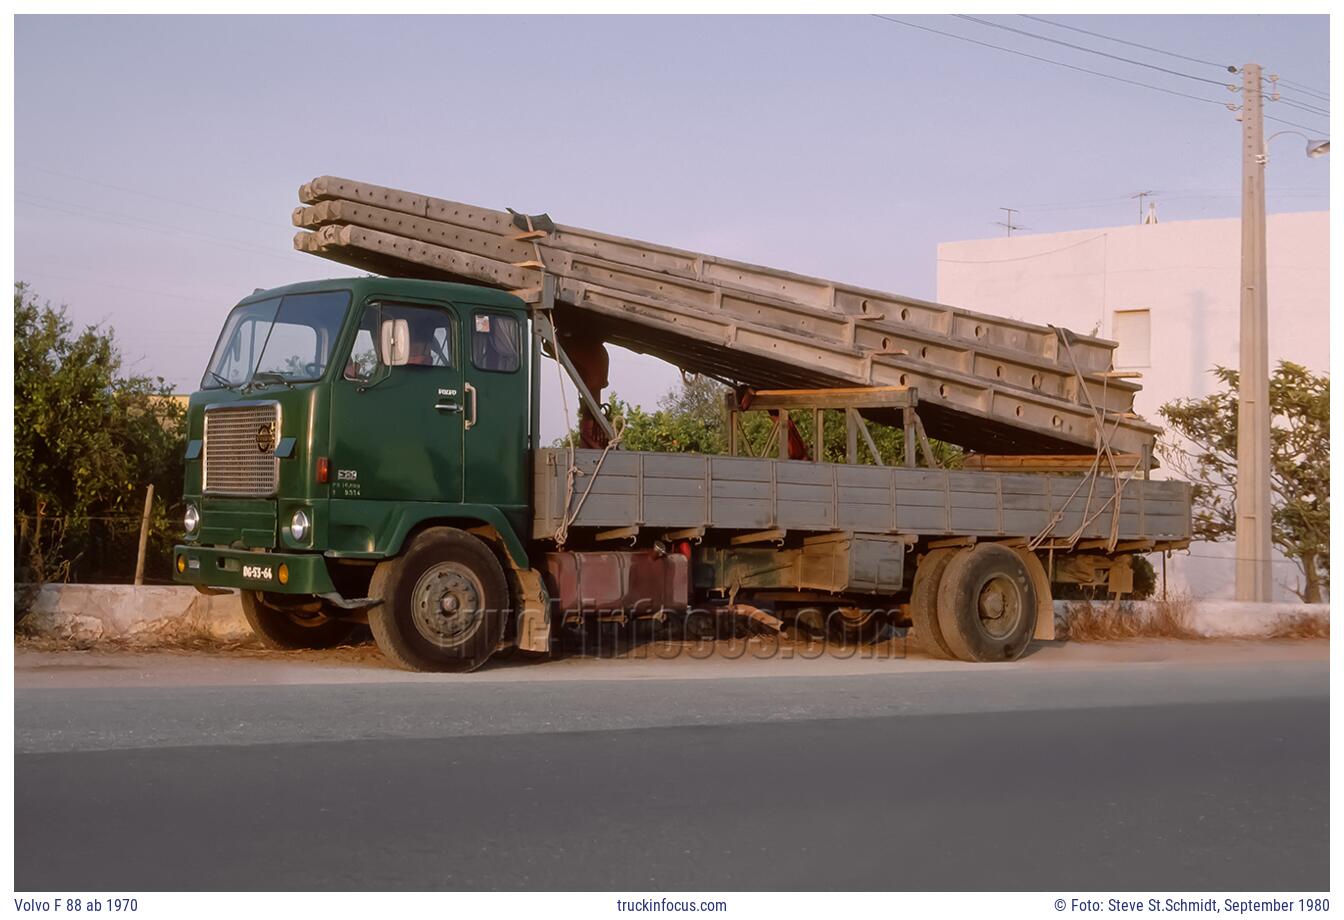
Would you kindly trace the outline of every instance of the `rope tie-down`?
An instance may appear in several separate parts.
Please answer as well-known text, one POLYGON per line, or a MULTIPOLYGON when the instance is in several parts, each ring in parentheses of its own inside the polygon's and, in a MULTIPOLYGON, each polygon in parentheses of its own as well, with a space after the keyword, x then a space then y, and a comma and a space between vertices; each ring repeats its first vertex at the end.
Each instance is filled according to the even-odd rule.
MULTIPOLYGON (((557 547, 563 549, 567 541, 569 528, 580 512, 609 453, 621 444, 625 424, 623 419, 612 420, 613 435, 606 442, 584 490, 577 503, 571 510, 578 477, 584 474, 577 464, 574 427, 570 424, 571 417, 564 382, 564 373, 557 352, 556 371, 566 425, 566 436, 565 440, 567 469, 563 509, 560 522, 552 535, 557 547)), ((547 316, 557 351, 558 351, 560 335, 553 310, 547 310, 547 316)))
POLYGON ((571 510, 570 505, 573 499, 576 481, 583 472, 577 465, 572 430, 567 438, 567 468, 564 506, 565 511, 554 534, 554 539, 558 548, 563 548, 567 540, 569 528, 579 514, 600 472, 604 462, 610 452, 618 447, 622 439, 625 425, 623 419, 618 419, 612 422, 615 433, 605 446, 578 501, 571 510))
MULTIPOLYGON (((1111 508, 1111 519, 1106 549, 1113 553, 1118 542, 1121 504, 1125 482, 1135 474, 1143 462, 1142 456, 1123 478, 1110 442, 1112 437, 1119 428, 1123 417, 1118 412, 1114 425, 1107 431, 1106 412, 1092 399, 1090 389, 1073 352, 1067 331, 1052 325, 1052 329, 1065 349, 1085 403, 1092 413, 1096 425, 1095 452, 1091 465, 1068 498, 1058 510, 1053 512, 1048 522, 1028 543, 1028 549, 1034 551, 1049 538, 1051 553, 1056 549, 1073 550, 1090 524, 1111 508), (1054 538, 1054 530, 1085 485, 1088 491, 1084 502, 1080 525, 1062 543, 1054 538), (1112 494, 1094 511, 1092 507, 1103 459, 1107 462, 1114 487, 1112 494)), ((1109 378, 1103 377, 1101 402, 1104 407, 1109 378)))

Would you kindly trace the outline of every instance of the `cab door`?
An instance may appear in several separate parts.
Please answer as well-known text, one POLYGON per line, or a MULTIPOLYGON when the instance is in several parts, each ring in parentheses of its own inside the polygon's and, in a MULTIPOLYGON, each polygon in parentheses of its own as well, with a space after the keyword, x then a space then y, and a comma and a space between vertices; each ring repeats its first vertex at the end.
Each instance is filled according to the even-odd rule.
POLYGON ((465 501, 499 507, 521 533, 529 529, 527 429, 529 416, 528 333, 525 313, 519 309, 462 303, 464 372, 467 417, 464 438, 465 501))
MULTIPOLYGON (((330 496, 334 506, 343 499, 365 502, 462 502, 463 494, 464 383, 458 313, 447 303, 373 299, 366 303, 351 352, 343 357, 344 371, 333 383, 329 467, 330 496)), ((366 521, 377 511, 368 507, 357 517, 366 521)), ((333 521, 345 517, 333 506, 333 521)))

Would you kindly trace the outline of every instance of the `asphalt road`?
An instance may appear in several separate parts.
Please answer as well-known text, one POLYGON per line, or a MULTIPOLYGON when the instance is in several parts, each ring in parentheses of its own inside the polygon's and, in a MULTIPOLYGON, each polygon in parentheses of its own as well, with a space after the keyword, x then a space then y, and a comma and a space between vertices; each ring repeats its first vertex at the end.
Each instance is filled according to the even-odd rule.
POLYGON ((191 658, 20 656, 16 665, 15 884, 19 890, 374 889, 612 889, 629 892, 780 889, 1313 890, 1328 888, 1328 666, 1324 642, 1263 654, 1253 643, 1185 653, 1180 643, 1119 645, 1115 652, 1057 649, 1010 666, 965 666, 908 660, 843 666, 813 661, 802 672, 776 677, 769 667, 727 662, 680 670, 671 663, 577 662, 454 678, 413 678, 373 668, 207 659, 201 686, 191 658))

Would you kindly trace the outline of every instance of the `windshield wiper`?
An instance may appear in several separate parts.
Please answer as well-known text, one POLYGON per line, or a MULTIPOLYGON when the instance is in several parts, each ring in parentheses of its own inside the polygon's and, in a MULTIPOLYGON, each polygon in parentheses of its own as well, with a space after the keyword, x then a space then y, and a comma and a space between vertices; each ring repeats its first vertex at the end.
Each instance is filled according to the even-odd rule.
POLYGON ((231 390, 240 385, 233 382, 212 371, 207 371, 207 373, 222 385, 226 389, 231 390))
POLYGON ((255 371, 247 383, 245 389, 271 383, 282 383, 289 389, 293 389, 293 383, 285 376, 277 372, 265 371, 255 371))

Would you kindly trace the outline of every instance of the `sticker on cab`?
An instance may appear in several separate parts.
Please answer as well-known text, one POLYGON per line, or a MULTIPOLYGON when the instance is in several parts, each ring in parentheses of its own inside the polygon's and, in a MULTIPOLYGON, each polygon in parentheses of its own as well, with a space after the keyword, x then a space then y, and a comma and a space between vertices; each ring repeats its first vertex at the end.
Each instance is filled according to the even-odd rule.
POLYGON ((490 317, 487 315, 476 315, 474 319, 475 321, 475 331, 479 333, 490 333, 490 317))

